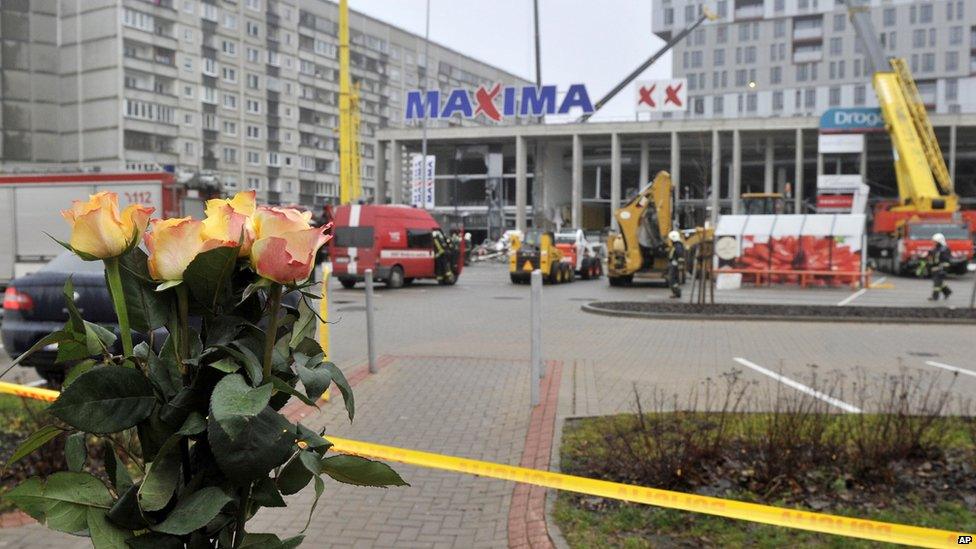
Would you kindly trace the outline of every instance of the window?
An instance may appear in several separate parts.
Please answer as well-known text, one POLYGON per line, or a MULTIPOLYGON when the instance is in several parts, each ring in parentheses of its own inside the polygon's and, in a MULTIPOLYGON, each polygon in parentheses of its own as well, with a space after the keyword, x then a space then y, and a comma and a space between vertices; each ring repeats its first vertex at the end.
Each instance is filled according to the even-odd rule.
POLYGON ((846 14, 835 14, 833 20, 833 28, 835 32, 844 32, 846 25, 846 14))
POLYGON ((267 63, 271 65, 276 67, 280 66, 280 54, 275 51, 267 50, 267 63))
POLYGON ((184 125, 187 126, 193 126, 194 124, 194 119, 193 115, 189 113, 185 113, 184 116, 184 125))
POLYGON ((230 121, 223 121, 222 125, 223 133, 230 136, 237 136, 237 123, 230 121))
POLYGON ((195 94, 194 86, 190 85, 184 85, 183 88, 183 96, 187 98, 194 98, 195 94))
POLYGON ((215 77, 218 76, 217 64, 215 59, 203 57, 203 61, 202 72, 206 75, 215 77))
POLYGON ((237 149, 230 147, 224 147, 222 152, 223 156, 223 161, 226 163, 237 164, 237 149))
POLYGON ((262 186, 262 178, 258 177, 248 177, 247 179, 248 187, 252 189, 260 190, 262 186))
POLYGON ((945 99, 948 101, 953 101, 957 100, 958 96, 958 80, 955 78, 947 78, 945 81, 945 99))
POLYGON ((233 83, 237 83, 237 74, 235 69, 227 67, 222 67, 222 77, 226 82, 233 83))
POLYGON ((222 97, 223 101, 222 103, 224 108, 231 110, 237 110, 237 95, 235 94, 224 92, 222 97))
POLYGON ((925 47, 926 37, 926 31, 923 29, 917 29, 913 31, 913 40, 912 42, 913 48, 920 48, 925 47))
POLYGON ((248 113, 253 114, 261 114, 261 102, 258 100, 250 98, 246 98, 246 109, 248 113))
POLYGON ((725 62, 725 49, 716 49, 713 53, 713 65, 717 67, 720 66, 724 66, 725 62))
POLYGON ((846 60, 842 60, 838 62, 838 79, 842 79, 846 78, 846 60))
POLYGON ((740 23, 738 26, 738 40, 741 42, 747 42, 750 38, 750 28, 748 24, 740 23))
POLYGON ((778 66, 770 67, 770 84, 780 84, 782 81, 782 67, 778 66))
POLYGON ((245 0, 245 6, 249 9, 255 11, 261 11, 261 0, 245 0))
POLYGON ((783 111, 784 105, 784 95, 782 91, 777 90, 773 92, 772 97, 772 108, 773 112, 783 111))
POLYGON ((123 99, 123 109, 126 117, 170 124, 175 124, 175 110, 171 107, 160 105, 154 103, 129 99, 123 99))
POLYGON ((248 150, 246 153, 246 159, 248 164, 253 165, 260 165, 261 160, 261 156, 260 152, 248 150))
POLYGON ((206 103, 213 104, 217 104, 217 92, 215 88, 207 87, 203 87, 202 92, 201 101, 206 103))
POLYGON ((929 37, 929 46, 933 48, 936 44, 936 30, 935 28, 931 28, 928 33, 929 37))
POLYGON ((756 93, 748 93, 746 96, 746 112, 757 112, 757 103, 758 101, 756 93))
POLYGON ((203 129, 210 130, 216 130, 216 115, 209 113, 204 113, 202 119, 203 125, 203 129))
POLYGON ((809 88, 805 90, 804 101, 805 107, 811 109, 816 106, 816 88, 809 88))
POLYGON ((407 241, 407 248, 420 249, 433 249, 433 243, 432 232, 429 230, 417 229, 406 229, 407 241))
POLYGON ((194 156, 195 152, 195 148, 193 142, 188 141, 184 143, 184 154, 188 156, 194 156))
POLYGON ((739 87, 746 86, 748 82, 747 70, 737 70, 735 73, 735 85, 739 87))
POLYGON ((931 23, 933 19, 933 7, 931 3, 925 3, 920 6, 919 13, 919 22, 923 24, 931 23))
POLYGON ((234 30, 238 28, 238 23, 236 15, 229 13, 225 13, 223 20, 223 26, 228 29, 234 30))
POLYGON ((183 0, 183 11, 187 13, 191 13, 191 14, 195 12, 195 8, 193 0, 183 0))
POLYGON ((192 43, 194 40, 194 33, 193 29, 189 28, 184 28, 183 31, 183 38, 185 42, 192 43))
POLYGON ((935 53, 924 53, 922 56, 922 72, 933 72, 935 69, 935 53))
POLYGON ((236 46, 237 46, 236 42, 232 41, 224 40, 222 43, 222 52, 229 56, 236 57, 237 53, 236 46))
POLYGON ((664 9, 664 23, 667 27, 674 24, 674 12, 673 8, 669 7, 664 9))
POLYGON ((716 42, 719 44, 724 44, 727 42, 728 28, 727 26, 720 26, 716 28, 716 42))
POLYGON ((261 130, 259 126, 253 125, 248 125, 246 128, 246 136, 251 139, 261 139, 261 130))
POLYGON ((885 8, 883 12, 883 19, 885 27, 892 27, 896 25, 896 8, 885 8))
POLYGON ((251 89, 259 89, 260 87, 259 76, 255 74, 250 74, 250 72, 247 76, 247 87, 251 89))
POLYGON ((703 51, 697 51, 691 52, 691 68, 700 68, 703 63, 703 51))
POLYGON ((267 165, 274 167, 280 167, 280 160, 279 153, 275 151, 270 151, 272 152, 268 152, 267 158, 267 165))
POLYGON ((809 65, 805 64, 796 65, 796 81, 801 82, 806 82, 809 78, 809 65))
POLYGON ((257 23, 250 21, 246 21, 246 32, 249 36, 258 37, 260 33, 260 28, 257 23))
POLYGON ((151 33, 155 31, 155 21, 152 15, 127 8, 123 9, 123 23, 125 26, 134 28, 151 33))
POLYGON ((858 85, 854 87, 854 104, 860 106, 865 104, 866 98, 866 89, 864 85, 858 85))
POLYGON ((830 87, 829 90, 829 105, 833 107, 833 106, 837 106, 840 104, 841 96, 841 91, 839 87, 830 87))
POLYGON ((830 39, 829 45, 830 55, 841 55, 843 50, 843 39, 840 37, 834 37, 830 39))
POLYGON ((259 50, 254 48, 248 47, 247 50, 247 58, 248 62, 256 63, 260 63, 260 54, 259 50))
POLYGON ((335 246, 343 248, 353 247, 360 248, 372 248, 374 245, 374 227, 337 227, 334 234, 335 246))
POLYGON ((950 51, 946 52, 945 61, 945 71, 957 71, 959 67, 959 57, 957 51, 950 51))
POLYGON ((201 4, 201 17, 208 20, 215 22, 219 22, 218 10, 217 6, 210 4, 203 3, 205 4, 201 4))
POLYGON ((776 19, 774 23, 774 38, 781 38, 785 37, 786 33, 786 28, 785 19, 776 19))
POLYGON ((754 64, 757 59, 756 50, 756 46, 749 46, 745 48, 745 64, 754 64))
POLYGON ((949 45, 958 45, 962 44, 963 38, 963 28, 960 26, 954 26, 949 29, 949 45))

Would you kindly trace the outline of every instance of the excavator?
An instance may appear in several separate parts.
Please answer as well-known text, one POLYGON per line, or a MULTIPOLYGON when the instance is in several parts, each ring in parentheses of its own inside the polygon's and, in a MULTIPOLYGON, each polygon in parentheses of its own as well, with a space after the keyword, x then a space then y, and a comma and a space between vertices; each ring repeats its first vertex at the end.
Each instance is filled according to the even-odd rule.
MULTIPOLYGON (((623 286, 631 284, 636 277, 648 280, 657 280, 666 277, 668 264, 667 254, 672 244, 666 237, 675 228, 672 209, 673 189, 672 181, 669 172, 662 171, 657 174, 652 182, 644 188, 626 204, 614 213, 620 232, 611 232, 607 238, 608 260, 608 278, 611 286, 623 286)), ((685 249, 690 255, 702 241, 713 239, 714 229, 699 227, 689 231, 681 231, 685 249)))
POLYGON ((867 63, 873 73, 872 81, 894 150, 896 179, 899 196, 898 200, 878 203, 873 212, 873 225, 868 244, 869 254, 882 269, 904 274, 912 273, 933 246, 932 235, 943 232, 952 253, 954 271, 964 272, 973 255, 972 231, 976 224, 976 212, 960 212, 959 201, 923 101, 905 59, 886 57, 874 28, 867 3, 863 0, 844 0, 852 23, 864 48, 867 63))

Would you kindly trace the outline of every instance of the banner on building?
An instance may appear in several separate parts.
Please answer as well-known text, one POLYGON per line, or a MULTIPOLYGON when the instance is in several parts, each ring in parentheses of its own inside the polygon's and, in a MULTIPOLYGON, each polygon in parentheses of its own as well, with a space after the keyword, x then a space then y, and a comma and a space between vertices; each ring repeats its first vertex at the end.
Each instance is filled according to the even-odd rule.
POLYGON ((820 133, 862 133, 885 132, 885 124, 880 108, 833 108, 824 112, 820 120, 820 133))
POLYGON ((862 153, 865 145, 865 135, 855 133, 853 134, 820 134, 818 140, 818 150, 820 154, 845 154, 862 153))
POLYGON ((432 209, 434 205, 435 190, 434 190, 435 156, 429 154, 424 162, 422 154, 412 154, 410 162, 410 181, 411 197, 410 204, 419 208, 432 209))
POLYGON ((686 111, 688 102, 687 91, 687 80, 683 78, 675 79, 636 81, 635 86, 635 103, 637 112, 665 112, 686 111))

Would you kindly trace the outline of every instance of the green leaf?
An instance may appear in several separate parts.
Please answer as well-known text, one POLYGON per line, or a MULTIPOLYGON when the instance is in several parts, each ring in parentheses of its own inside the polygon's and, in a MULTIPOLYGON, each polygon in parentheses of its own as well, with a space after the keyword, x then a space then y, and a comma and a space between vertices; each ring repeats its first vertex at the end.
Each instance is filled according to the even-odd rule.
POLYGON ((36 431, 23 440, 8 459, 4 467, 4 469, 28 455, 49 442, 65 431, 53 425, 47 425, 36 431))
POLYGON ((155 387, 169 400, 183 388, 182 377, 176 355, 175 343, 176 337, 168 336, 162 347, 158 356, 150 353, 148 359, 148 377, 155 387))
MULTIPOLYGON (((211 414, 216 421, 221 422, 243 416, 252 417, 257 415, 266 408, 271 397, 273 388, 271 384, 266 384, 256 388, 251 388, 240 374, 232 374, 224 377, 214 388, 211 399, 211 414)), ((233 438, 238 432, 224 428, 233 438)))
POLYGON ((145 518, 138 504, 138 486, 133 485, 121 492, 119 498, 108 512, 107 517, 109 521, 118 526, 125 529, 138 531, 143 530, 149 527, 151 523, 145 518))
POLYGON ((339 389, 343 397, 344 404, 350 421, 352 421, 355 413, 355 406, 353 392, 346 378, 340 369, 330 362, 326 362, 322 364, 330 373, 333 381, 339 389))
POLYGON ((256 281, 250 284, 246 287, 238 304, 242 303, 252 296, 257 290, 269 288, 272 284, 272 280, 261 278, 256 281))
POLYGON ((309 367, 303 364, 299 363, 296 356, 296 366, 298 375, 304 387, 306 395, 311 399, 319 399, 332 383, 332 373, 322 362, 309 367))
POLYGON ((348 484, 363 486, 383 487, 390 486, 409 486, 394 470, 384 463, 350 455, 337 455, 321 460, 321 470, 337 481, 348 484))
POLYGON ((179 484, 181 468, 181 462, 178 444, 181 437, 173 435, 163 446, 149 465, 144 479, 138 490, 138 500, 140 508, 146 511, 156 511, 164 508, 169 502, 179 484))
POLYGON ((61 393, 58 398, 48 409, 54 415, 66 423, 79 430, 98 434, 113 433, 132 427, 150 415, 155 404, 152 386, 144 376, 136 370, 119 366, 107 366, 94 369, 82 375, 61 393))
POLYGON ((194 411, 190 412, 179 431, 175 434, 189 436, 198 434, 206 430, 206 419, 198 412, 194 411))
POLYGON ((211 414, 211 419, 208 423, 208 440, 212 448, 220 450, 213 453, 220 469, 228 479, 239 485, 267 476, 271 470, 285 462, 292 453, 296 436, 296 428, 281 415, 267 407, 255 416, 235 416, 218 421, 211 414), (230 436, 227 430, 235 432, 236 436, 230 436))
POLYGON ((87 510, 87 523, 94 549, 127 549, 126 540, 133 536, 131 531, 123 530, 110 523, 106 518, 106 510, 89 507, 87 510))
POLYGON ((166 325, 173 310, 171 294, 159 294, 155 292, 156 282, 151 279, 148 270, 147 255, 143 250, 137 248, 119 258, 120 275, 131 328, 139 332, 148 332, 166 325))
POLYGON ((263 507, 287 507, 273 479, 269 477, 264 477, 253 485, 252 492, 252 497, 255 503, 263 507))
POLYGON ((69 370, 62 385, 62 389, 66 388, 72 383, 81 375, 91 370, 97 363, 94 359, 88 359, 78 363, 69 370))
POLYGON ((289 347, 293 349, 297 347, 305 337, 314 337, 315 333, 317 318, 315 313, 303 299, 299 304, 298 308, 299 312, 299 318, 292 327, 291 336, 289 342, 289 347))
POLYGON ((161 283, 156 286, 154 292, 160 293, 172 288, 176 287, 182 284, 184 282, 181 280, 170 280, 161 283))
POLYGON ((77 432, 67 437, 64 450, 68 468, 71 472, 81 472, 87 458, 86 438, 87 434, 83 432, 77 432))
POLYGON ((230 359, 225 357, 207 365, 211 367, 223 372, 227 373, 231 373, 235 372, 240 369, 240 365, 230 359))
POLYGON ((229 302, 231 298, 230 287, 229 283, 235 270, 238 257, 239 247, 218 247, 196 256, 187 267, 184 273, 184 280, 188 287, 193 298, 209 311, 216 312, 221 304, 229 302))
POLYGON ((320 499, 325 487, 324 482, 319 475, 314 475, 313 478, 315 495, 312 506, 311 506, 306 524, 300 532, 304 532, 309 526, 316 506, 320 499))
POLYGON ((116 336, 109 330, 97 324, 86 321, 84 321, 86 344, 89 356, 108 352, 108 350, 116 340, 116 336))
POLYGON ((17 357, 11 363, 0 375, 1 378, 4 375, 11 369, 36 352, 49 345, 54 344, 61 344, 62 342, 74 338, 71 334, 64 330, 60 330, 45 336, 26 351, 17 357))
POLYGON ((75 291, 72 278, 70 275, 64 283, 62 291, 69 317, 64 329, 80 334, 84 332, 84 321, 76 306, 74 297, 75 291))
POLYGON ((293 549, 299 546, 304 539, 304 535, 295 536, 281 541, 277 535, 269 533, 247 533, 239 549, 293 549))
POLYGON ((105 469, 110 481, 118 493, 122 493, 132 486, 132 480, 125 465, 118 456, 112 443, 108 440, 103 440, 103 452, 105 469))
POLYGON ((247 346, 234 342, 229 345, 218 345, 217 348, 229 354, 236 359, 243 365, 248 376, 254 385, 260 384, 263 380, 262 366, 260 359, 247 346))
POLYGON ((299 457, 303 451, 295 455, 279 472, 275 480, 277 486, 281 493, 285 495, 290 495, 295 494, 302 490, 310 481, 314 472, 307 469, 299 457))
POLYGON ((87 530, 87 509, 91 507, 107 510, 112 504, 112 498, 106 486, 97 478, 87 473, 57 472, 43 480, 34 476, 6 493, 5 497, 23 511, 49 528, 68 533, 79 534, 87 530))
POLYGON ((176 535, 186 535, 207 525, 220 511, 224 506, 232 500, 222 489, 210 486, 199 490, 180 500, 164 521, 152 527, 154 531, 176 535))
POLYGON ((275 390, 281 392, 294 396, 307 405, 317 407, 316 401, 307 397, 299 392, 299 391, 286 382, 274 375, 272 375, 272 383, 275 390))
POLYGON ((132 549, 184 549, 185 545, 179 537, 170 535, 152 532, 147 533, 127 540, 128 546, 132 549))
POLYGON ((332 444, 319 434, 299 423, 297 426, 298 432, 299 440, 305 442, 308 449, 314 450, 321 454, 325 450, 332 447, 332 444))

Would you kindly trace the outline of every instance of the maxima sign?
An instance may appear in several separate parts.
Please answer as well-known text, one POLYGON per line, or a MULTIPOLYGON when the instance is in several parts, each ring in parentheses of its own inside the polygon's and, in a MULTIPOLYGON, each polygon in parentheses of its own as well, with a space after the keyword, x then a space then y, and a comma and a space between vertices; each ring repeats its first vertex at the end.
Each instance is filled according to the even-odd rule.
POLYGON ((885 124, 880 108, 836 108, 827 110, 820 118, 820 133, 858 133, 881 132, 885 131, 885 124))
POLYGON ((405 111, 405 119, 409 121, 421 119, 445 119, 457 116, 464 118, 472 118, 483 115, 490 120, 498 122, 507 117, 534 117, 556 114, 568 114, 572 108, 580 108, 583 114, 592 113, 594 110, 585 86, 581 84, 570 85, 563 97, 559 100, 556 86, 552 85, 541 86, 503 87, 499 84, 489 87, 482 85, 475 90, 455 89, 443 96, 439 90, 410 90, 406 92, 405 111))

